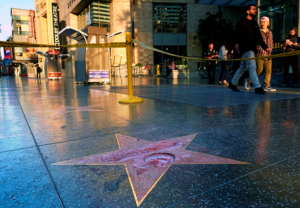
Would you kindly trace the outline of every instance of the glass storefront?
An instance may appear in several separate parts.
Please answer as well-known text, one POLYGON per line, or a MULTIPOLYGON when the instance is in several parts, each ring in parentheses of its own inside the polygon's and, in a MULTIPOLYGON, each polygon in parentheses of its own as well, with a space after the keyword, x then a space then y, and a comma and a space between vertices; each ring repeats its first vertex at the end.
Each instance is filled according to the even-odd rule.
MULTIPOLYGON (((186 56, 187 34, 186 36, 187 30, 187 23, 186 4, 175 4, 153 3, 153 31, 154 47, 156 48, 173 54, 186 56)), ((164 59, 166 61, 169 59, 177 59, 167 55, 155 52, 154 53, 154 64, 158 64, 163 63, 164 59)))
MULTIPOLYGON (((284 0, 286 1, 278 0, 272 0, 274 1, 266 0, 261 0, 260 13, 260 17, 264 16, 268 16, 270 19, 270 25, 269 29, 273 32, 273 49, 272 54, 282 53, 281 48, 281 43, 283 39, 287 37, 289 33, 289 29, 292 27, 298 27, 297 15, 297 0, 284 0)), ((282 63, 280 58, 276 58, 278 59, 273 59, 273 70, 282 70, 282 63)))
POLYGON ((110 32, 110 4, 105 2, 94 1, 86 7, 78 16, 78 29, 82 30, 86 27, 91 25, 92 26, 103 27, 107 28, 107 31, 110 32))

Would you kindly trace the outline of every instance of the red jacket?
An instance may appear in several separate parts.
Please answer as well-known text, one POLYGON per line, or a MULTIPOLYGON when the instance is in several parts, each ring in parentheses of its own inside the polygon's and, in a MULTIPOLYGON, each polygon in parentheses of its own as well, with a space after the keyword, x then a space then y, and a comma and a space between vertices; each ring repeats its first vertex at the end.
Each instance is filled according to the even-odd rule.
POLYGON ((11 72, 12 74, 12 69, 10 67, 8 70, 9 75, 11 72))

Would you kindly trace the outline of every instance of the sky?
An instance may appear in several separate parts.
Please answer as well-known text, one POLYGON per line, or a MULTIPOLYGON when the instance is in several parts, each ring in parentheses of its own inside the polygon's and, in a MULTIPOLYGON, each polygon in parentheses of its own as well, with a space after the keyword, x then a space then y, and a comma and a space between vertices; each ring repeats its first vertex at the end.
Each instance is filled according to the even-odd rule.
MULTIPOLYGON (((0 41, 6 41, 7 37, 11 35, 12 34, 11 23, 11 8, 25 9, 29 9, 34 10, 34 4, 35 0, 1 0, 0 7, 0 21, 2 32, 1 34, 0 32, 0 41)), ((3 49, 1 49, 2 56, 3 58, 3 49)))

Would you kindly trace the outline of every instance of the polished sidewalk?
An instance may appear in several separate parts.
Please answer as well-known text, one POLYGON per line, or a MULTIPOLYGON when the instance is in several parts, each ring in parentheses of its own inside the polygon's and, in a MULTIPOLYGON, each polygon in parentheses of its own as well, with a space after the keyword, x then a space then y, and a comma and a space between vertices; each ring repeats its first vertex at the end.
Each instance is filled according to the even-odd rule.
POLYGON ((248 91, 241 89, 240 93, 233 92, 224 86, 202 84, 197 80, 170 80, 147 78, 134 78, 134 95, 142 97, 145 102, 138 104, 119 104, 118 100, 127 96, 127 79, 112 79, 112 86, 94 85, 77 85, 73 80, 51 81, 3 77, 0 85, 0 207, 131 207, 296 207, 300 206, 300 89, 282 89, 262 95, 256 95, 253 90, 248 91))

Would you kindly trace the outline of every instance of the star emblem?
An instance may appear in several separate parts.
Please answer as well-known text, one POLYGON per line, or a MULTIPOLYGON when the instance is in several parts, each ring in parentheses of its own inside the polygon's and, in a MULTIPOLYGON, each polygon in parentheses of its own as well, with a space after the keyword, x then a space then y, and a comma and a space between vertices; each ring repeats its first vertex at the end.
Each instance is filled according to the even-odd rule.
POLYGON ((52 110, 36 111, 34 112, 53 112, 53 113, 50 117, 64 114, 78 111, 101 111, 103 110, 96 109, 92 109, 90 108, 94 107, 98 105, 93 105, 91 106, 83 106, 79 107, 71 106, 62 106, 58 109, 52 110))
POLYGON ((139 206, 163 176, 172 164, 249 164, 242 162, 197 152, 190 151, 185 149, 197 134, 193 134, 191 135, 155 142, 151 142, 130 137, 122 135, 116 135, 119 146, 119 150, 111 152, 94 155, 76 159, 55 163, 52 165, 124 165, 125 167, 137 206, 139 206))

